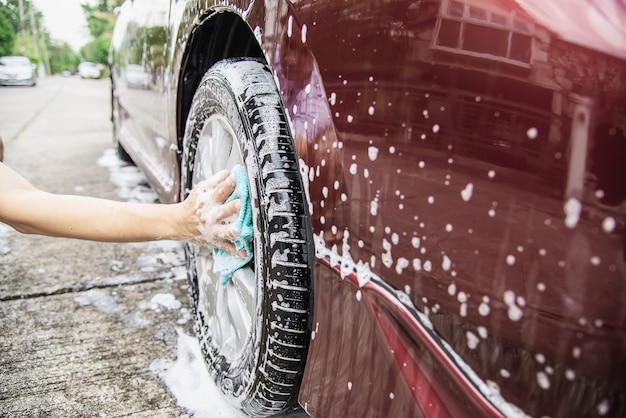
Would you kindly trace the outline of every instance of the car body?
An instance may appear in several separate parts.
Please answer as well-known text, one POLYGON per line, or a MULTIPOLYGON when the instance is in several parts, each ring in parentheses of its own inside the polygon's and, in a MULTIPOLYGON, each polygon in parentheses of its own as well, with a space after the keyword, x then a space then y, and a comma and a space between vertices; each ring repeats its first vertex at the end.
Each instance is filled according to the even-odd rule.
POLYGON ((21 56, 2 56, 0 59, 0 85, 13 85, 36 86, 36 77, 35 66, 27 57, 21 56))
POLYGON ((123 4, 112 40, 111 65, 115 137, 149 179, 164 203, 182 200, 194 184, 215 170, 243 163, 249 171, 255 225, 255 260, 245 274, 254 289, 243 304, 244 326, 220 304, 226 290, 205 277, 215 260, 190 247, 188 251, 196 326, 209 369, 225 394, 251 415, 269 415, 297 402, 312 416, 625 416, 626 407, 626 9, 620 1, 477 0, 345 1, 134 1, 123 4), (141 66, 153 82, 145 89, 130 89, 122 80, 127 65, 141 66), (228 368, 244 355, 256 366, 234 372, 228 368), (300 320, 308 323, 288 337, 282 332, 300 320), (236 343, 215 329, 232 329, 236 343), (292 350, 282 356, 274 352, 290 342, 292 350), (293 142, 272 143, 272 138, 288 135, 293 142), (312 314, 279 322, 295 312, 312 314), (302 244, 313 239, 314 249, 302 244))
POLYGON ((99 79, 101 76, 101 71, 97 64, 92 62, 81 62, 77 68, 77 72, 80 77, 84 79, 99 79))

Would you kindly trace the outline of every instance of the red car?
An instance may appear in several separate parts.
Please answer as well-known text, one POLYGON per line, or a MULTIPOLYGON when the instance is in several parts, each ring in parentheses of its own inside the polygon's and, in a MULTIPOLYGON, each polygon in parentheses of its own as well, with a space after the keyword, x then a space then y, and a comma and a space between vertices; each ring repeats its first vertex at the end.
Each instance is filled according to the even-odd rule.
POLYGON ((411 0, 171 1, 133 0, 122 5, 111 45, 113 119, 119 151, 140 167, 164 202, 180 201, 196 183, 219 170, 244 164, 249 180, 255 233, 253 260, 222 286, 214 271, 214 252, 190 245, 186 250, 195 326, 208 369, 224 394, 250 416, 273 415, 299 406, 314 417, 626 416, 626 5, 621 0, 411 0), (150 82, 137 89, 125 79, 127 67, 138 68, 150 82))

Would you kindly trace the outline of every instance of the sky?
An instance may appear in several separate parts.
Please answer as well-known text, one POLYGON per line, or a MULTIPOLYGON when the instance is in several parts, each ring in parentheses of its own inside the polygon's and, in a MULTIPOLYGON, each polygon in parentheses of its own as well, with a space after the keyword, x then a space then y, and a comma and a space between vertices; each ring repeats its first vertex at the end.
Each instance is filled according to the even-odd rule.
POLYGON ((91 3, 91 0, 31 0, 42 13, 44 18, 44 24, 53 39, 68 43, 74 50, 78 50, 91 40, 86 24, 85 16, 81 7, 82 3, 91 3))

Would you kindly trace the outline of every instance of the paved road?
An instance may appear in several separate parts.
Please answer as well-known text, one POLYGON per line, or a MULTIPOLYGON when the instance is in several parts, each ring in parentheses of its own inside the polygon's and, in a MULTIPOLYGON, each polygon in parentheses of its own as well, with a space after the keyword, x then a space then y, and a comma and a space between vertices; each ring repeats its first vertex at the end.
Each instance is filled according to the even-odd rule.
MULTIPOLYGON (((208 392, 206 371, 199 365, 190 323, 181 249, 178 243, 126 244, 107 244, 21 235, 0 224, 0 416, 177 416, 188 414, 199 416, 239 416, 208 392)), ((129 193, 143 201, 153 196, 133 167, 121 167, 112 153, 108 80, 83 80, 76 78, 49 78, 40 80, 36 88, 0 88, 0 135, 6 143, 5 162, 42 189, 57 193, 80 194, 120 200, 129 193)))

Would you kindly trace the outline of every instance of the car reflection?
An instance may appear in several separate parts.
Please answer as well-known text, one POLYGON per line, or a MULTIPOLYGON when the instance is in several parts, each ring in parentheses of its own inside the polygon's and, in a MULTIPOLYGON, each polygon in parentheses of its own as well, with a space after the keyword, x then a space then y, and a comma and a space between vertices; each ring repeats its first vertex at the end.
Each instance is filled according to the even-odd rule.
POLYGON ((141 65, 135 64, 127 64, 124 69, 124 77, 126 82, 126 86, 131 89, 148 89, 150 84, 150 74, 147 73, 141 65))

